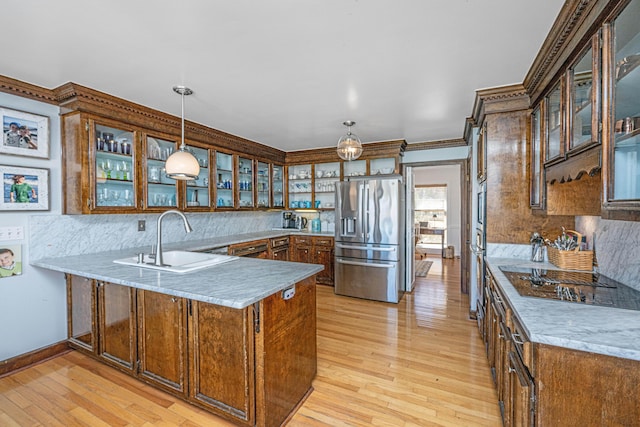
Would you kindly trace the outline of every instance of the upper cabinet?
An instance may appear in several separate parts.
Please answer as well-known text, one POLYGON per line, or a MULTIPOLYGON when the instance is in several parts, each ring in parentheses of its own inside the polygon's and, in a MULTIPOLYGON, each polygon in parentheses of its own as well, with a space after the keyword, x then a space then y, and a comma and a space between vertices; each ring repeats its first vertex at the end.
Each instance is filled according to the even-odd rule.
POLYGON ((146 210, 156 210, 161 211, 169 208, 178 206, 178 185, 176 181, 167 177, 165 172, 165 164, 167 159, 177 148, 177 139, 172 139, 168 135, 149 134, 145 134, 143 138, 146 150, 141 165, 145 179, 143 179, 144 193, 144 206, 146 210))
POLYGON ((611 89, 604 106, 604 111, 610 113, 606 117, 608 126, 604 128, 606 132, 604 139, 603 159, 605 176, 604 195, 604 204, 607 209, 617 214, 632 211, 631 219, 640 219, 640 46, 640 0, 632 0, 605 25, 604 63, 608 72, 606 76, 611 89))
POLYGON ((562 135, 563 110, 562 105, 562 81, 558 81, 543 100, 546 107, 546 118, 545 159, 546 163, 561 158, 564 154, 564 149, 562 135))
POLYGON ((530 206, 559 214, 569 212, 549 208, 552 199, 566 203, 566 198, 576 194, 576 183, 588 175, 594 179, 578 188, 584 193, 571 201, 575 204, 589 198, 584 208, 576 209, 574 215, 598 215, 610 219, 640 220, 640 0, 595 0, 591 2, 571 1, 566 3, 525 80, 525 86, 533 102, 530 129, 531 153, 530 159, 531 197, 530 206), (570 183, 574 191, 552 187, 556 184, 570 183))
POLYGON ((591 42, 570 68, 567 76, 568 82, 567 86, 570 90, 568 97, 569 106, 568 111, 570 111, 567 139, 568 143, 568 153, 599 141, 600 105, 600 33, 592 37, 591 42))

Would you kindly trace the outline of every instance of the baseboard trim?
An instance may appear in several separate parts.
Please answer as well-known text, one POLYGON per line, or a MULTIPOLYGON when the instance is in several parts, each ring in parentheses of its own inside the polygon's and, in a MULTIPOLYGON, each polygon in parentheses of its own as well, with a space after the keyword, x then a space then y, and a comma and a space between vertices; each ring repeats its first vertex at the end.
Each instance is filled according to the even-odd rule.
POLYGON ((16 372, 44 361, 58 356, 71 350, 65 340, 51 345, 38 349, 32 351, 0 362, 0 378, 16 372))

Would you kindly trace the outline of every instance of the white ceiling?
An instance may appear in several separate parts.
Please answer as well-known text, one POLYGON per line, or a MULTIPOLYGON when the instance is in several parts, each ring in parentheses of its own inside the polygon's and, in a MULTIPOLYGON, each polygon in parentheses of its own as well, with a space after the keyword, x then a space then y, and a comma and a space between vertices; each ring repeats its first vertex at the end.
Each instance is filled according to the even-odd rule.
POLYGON ((365 142, 405 139, 408 143, 462 138, 466 116, 470 117, 476 90, 522 82, 564 1, 558 0, 280 0, 120 0, 98 1, 76 0, 3 0, 4 17, 0 26, 3 49, 0 74, 48 88, 73 82, 175 115, 180 116, 180 98, 171 88, 180 83, 193 89, 195 94, 185 99, 186 119, 287 151, 333 146, 346 129, 341 123, 347 119, 358 122, 352 131, 365 142))

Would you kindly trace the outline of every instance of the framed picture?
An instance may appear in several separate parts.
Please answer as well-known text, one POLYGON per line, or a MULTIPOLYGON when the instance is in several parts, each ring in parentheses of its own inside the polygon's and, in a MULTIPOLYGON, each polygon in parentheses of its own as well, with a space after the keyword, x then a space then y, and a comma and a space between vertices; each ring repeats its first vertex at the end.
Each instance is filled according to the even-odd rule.
POLYGON ((4 245, 0 244, 0 279, 23 274, 22 273, 22 250, 21 245, 4 245))
POLYGON ((0 107, 0 113, 2 122, 3 134, 2 141, 0 144, 0 153, 24 156, 45 158, 49 158, 49 118, 47 117, 0 107))
POLYGON ((0 201, 0 211, 19 211, 42 210, 49 210, 49 169, 41 169, 0 165, 0 177, 2 184, 2 198, 0 201))

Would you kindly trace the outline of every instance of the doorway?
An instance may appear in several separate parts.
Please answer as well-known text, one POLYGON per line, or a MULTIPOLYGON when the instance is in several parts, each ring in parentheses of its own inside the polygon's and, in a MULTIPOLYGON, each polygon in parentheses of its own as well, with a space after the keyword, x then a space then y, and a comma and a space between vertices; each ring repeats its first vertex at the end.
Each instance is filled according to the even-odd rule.
MULTIPOLYGON (((462 267, 467 262, 468 256, 466 243, 468 239, 467 223, 468 205, 467 195, 468 189, 465 177, 468 172, 469 163, 468 159, 403 164, 403 168, 407 183, 411 182, 411 188, 407 190, 407 196, 411 195, 413 204, 415 208, 416 190, 423 188, 446 187, 446 197, 441 207, 440 219, 437 212, 434 222, 433 213, 431 215, 432 224, 446 229, 442 244, 439 236, 429 237, 426 242, 429 256, 442 256, 430 239, 436 239, 441 247, 453 246, 453 256, 461 260, 455 265, 461 269, 460 275, 461 279, 460 288, 462 293, 468 293, 468 285, 466 269, 462 267), (437 252, 431 254, 432 250, 437 252)), ((407 212, 406 227, 414 230, 414 254, 407 253, 407 268, 415 268, 416 258, 420 261, 420 255, 415 251, 418 241, 423 238, 420 233, 420 222, 412 207, 411 212, 407 212)), ((445 263, 450 260, 442 259, 445 263)))

